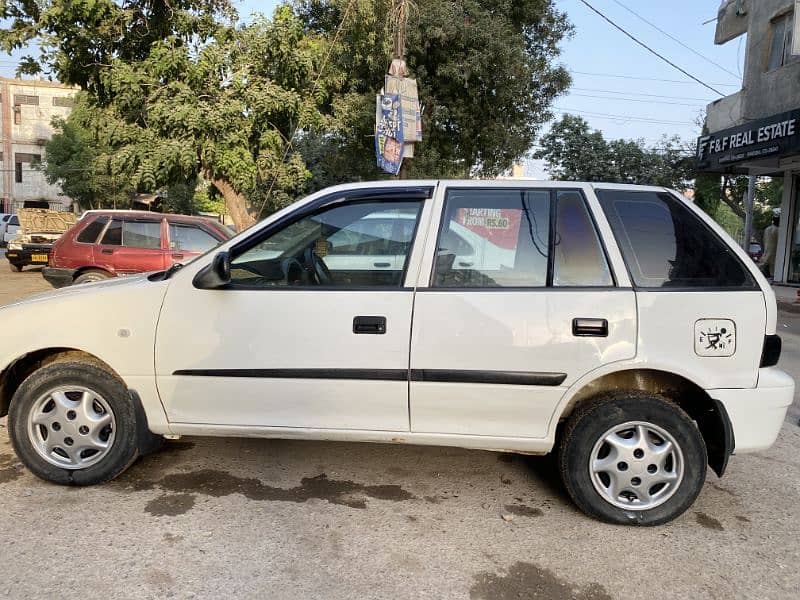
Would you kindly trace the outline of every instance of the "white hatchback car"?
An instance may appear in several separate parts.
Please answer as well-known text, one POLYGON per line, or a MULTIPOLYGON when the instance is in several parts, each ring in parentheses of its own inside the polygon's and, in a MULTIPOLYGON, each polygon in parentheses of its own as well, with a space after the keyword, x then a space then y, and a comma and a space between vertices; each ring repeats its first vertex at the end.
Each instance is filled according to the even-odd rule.
POLYGON ((326 189, 290 206, 180 269, 60 290, 0 309, 5 342, 0 349, 0 415, 9 412, 9 430, 16 453, 35 475, 64 484, 93 484, 114 478, 165 437, 185 435, 250 436, 440 445, 537 454, 556 452, 566 489, 582 511, 614 523, 659 524, 674 518, 690 506, 702 488, 708 466, 721 477, 731 454, 764 450, 775 441, 794 393, 794 381, 776 366, 780 353, 774 293, 754 263, 712 220, 680 195, 665 188, 552 182, 472 181, 399 181, 355 184, 326 189))

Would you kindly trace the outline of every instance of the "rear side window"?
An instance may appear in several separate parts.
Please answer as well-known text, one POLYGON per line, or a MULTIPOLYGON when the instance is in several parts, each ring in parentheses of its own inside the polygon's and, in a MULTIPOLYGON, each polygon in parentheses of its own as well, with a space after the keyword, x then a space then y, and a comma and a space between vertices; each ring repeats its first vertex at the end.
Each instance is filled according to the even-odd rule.
POLYGON ((432 282, 434 287, 478 288, 501 287, 543 287, 547 286, 551 196, 549 191, 515 189, 482 189, 460 190, 449 190, 445 205, 443 223, 439 238, 432 282))
POLYGON ((13 216, 12 216, 9 222, 9 226, 19 226, 19 220, 17 216, 15 215, 13 216))
POLYGON ((86 243, 90 244, 95 243, 105 227, 108 221, 108 217, 97 217, 87 225, 83 229, 76 238, 77 242, 86 243))
POLYGON ((730 248, 695 214, 669 193, 619 190, 598 190, 597 195, 619 245, 635 285, 641 288, 756 288, 755 283, 746 268, 730 248))
POLYGON ((124 221, 123 228, 123 246, 151 249, 161 249, 161 222, 143 221, 124 221))

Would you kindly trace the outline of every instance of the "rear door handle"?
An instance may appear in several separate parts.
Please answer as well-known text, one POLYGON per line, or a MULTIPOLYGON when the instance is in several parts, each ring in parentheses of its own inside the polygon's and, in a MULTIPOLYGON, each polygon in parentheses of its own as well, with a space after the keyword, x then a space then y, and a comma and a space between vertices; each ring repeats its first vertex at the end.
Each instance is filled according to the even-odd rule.
POLYGON ((179 260, 184 258, 184 255, 180 253, 176 253, 171 255, 173 259, 179 260))
POLYGON ((377 268, 387 268, 391 266, 391 262, 374 262, 373 265, 377 268))
POLYGON ((608 337, 608 322, 606 319, 594 318, 574 318, 572 322, 572 332, 574 336, 581 337, 608 337))
POLYGON ((101 253, 107 255, 111 255, 115 252, 114 251, 113 249, 103 249, 102 248, 101 253))
POLYGON ((386 334, 386 318, 382 316, 356 316, 353 320, 353 334, 386 334))

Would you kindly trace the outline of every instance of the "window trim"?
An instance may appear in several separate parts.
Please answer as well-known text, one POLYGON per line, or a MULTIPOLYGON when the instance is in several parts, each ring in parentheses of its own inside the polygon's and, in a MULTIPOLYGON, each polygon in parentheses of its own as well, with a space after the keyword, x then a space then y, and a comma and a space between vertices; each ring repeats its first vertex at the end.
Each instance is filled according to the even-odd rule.
POLYGON ((706 221, 703 217, 689 207, 684 200, 671 190, 665 188, 659 191, 650 189, 629 189, 609 187, 605 187, 595 191, 599 205, 603 212, 620 253, 624 267, 628 273, 632 288, 636 292, 675 293, 742 292, 762 292, 760 285, 751 271, 738 254, 731 249, 728 244, 706 221), (599 193, 608 191, 615 192, 652 192, 658 194, 666 194, 679 204, 701 223, 705 230, 727 250, 753 282, 752 287, 738 286, 727 286, 661 287, 638 286, 629 265, 623 249, 623 245, 611 220, 608 216, 599 193))
POLYGON ((414 291, 414 287, 407 287, 405 283, 412 253, 416 244, 425 203, 431 199, 434 187, 430 186, 414 186, 410 187, 368 188, 329 194, 310 203, 299 210, 288 214, 268 225, 231 247, 229 251, 231 261, 259 244, 271 235, 306 218, 314 216, 334 207, 361 204, 397 201, 418 202, 419 208, 407 255, 404 262, 400 286, 354 286, 350 287, 325 285, 311 286, 259 286, 244 284, 229 284, 215 289, 230 291, 298 291, 302 292, 315 291, 358 292, 362 291, 381 292, 414 291))
POLYGON ((434 252, 426 288, 418 288, 418 291, 477 292, 530 292, 579 290, 577 291, 598 290, 608 291, 620 289, 617 278, 598 224, 582 188, 578 187, 549 187, 515 186, 514 185, 485 187, 462 185, 444 187, 437 231, 434 243, 434 252), (448 197, 449 191, 469 191, 467 190, 545 192, 549 192, 549 233, 546 282, 544 286, 470 287, 451 287, 435 286, 434 281, 437 249, 444 229, 448 197), (578 194, 585 210, 588 215, 613 283, 608 286, 553 286, 555 259, 555 245, 557 222, 557 199, 560 192, 570 192, 578 194))

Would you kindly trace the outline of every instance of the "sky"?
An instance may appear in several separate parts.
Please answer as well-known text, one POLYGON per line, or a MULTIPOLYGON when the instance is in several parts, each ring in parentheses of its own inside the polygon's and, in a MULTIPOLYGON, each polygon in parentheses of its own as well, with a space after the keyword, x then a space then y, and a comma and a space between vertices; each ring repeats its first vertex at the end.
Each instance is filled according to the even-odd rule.
MULTIPOLYGON (((574 35, 561 43, 563 52, 559 60, 572 73, 573 85, 568 93, 555 101, 554 112, 564 111, 579 114, 608 138, 640 138, 650 145, 657 145, 663 135, 677 135, 690 142, 700 133, 696 121, 707 103, 721 96, 692 80, 628 38, 578 0, 554 0, 558 9, 566 12, 575 29, 574 35)), ((715 18, 720 1, 714 0, 586 0, 630 33, 679 66, 724 95, 735 93, 740 87, 746 41, 745 36, 721 46, 714 45, 715 18), (631 13, 626 7, 680 41, 671 39, 631 13)), ((255 11, 270 15, 278 2, 274 0, 234 0, 242 18, 248 20, 255 11)), ((13 76, 16 63, 12 57, 0 56, 0 75, 13 76)), ((528 175, 541 176, 541 166, 531 164, 528 175)))

